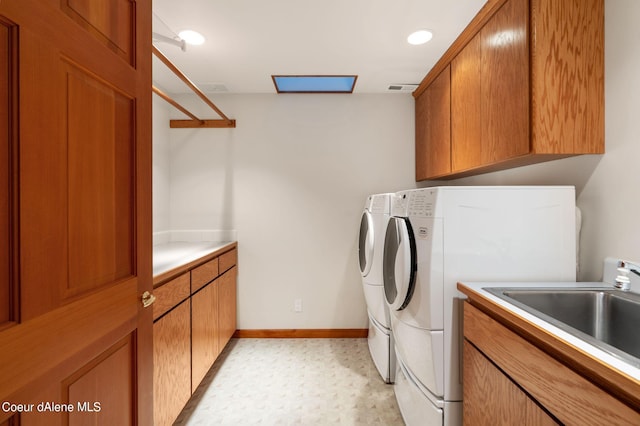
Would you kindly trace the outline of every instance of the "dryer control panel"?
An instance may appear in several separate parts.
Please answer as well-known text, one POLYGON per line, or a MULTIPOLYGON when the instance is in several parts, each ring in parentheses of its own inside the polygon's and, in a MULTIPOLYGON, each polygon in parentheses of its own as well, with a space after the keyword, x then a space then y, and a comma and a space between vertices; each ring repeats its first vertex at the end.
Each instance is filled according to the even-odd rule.
POLYGON ((426 190, 422 191, 416 191, 410 194, 409 198, 407 211, 409 216, 418 217, 433 217, 435 210, 435 204, 437 192, 436 190, 426 190))
POLYGON ((389 214, 390 207, 389 205, 389 201, 392 195, 393 194, 378 194, 370 196, 371 203, 370 204, 370 209, 371 213, 378 214, 389 214))

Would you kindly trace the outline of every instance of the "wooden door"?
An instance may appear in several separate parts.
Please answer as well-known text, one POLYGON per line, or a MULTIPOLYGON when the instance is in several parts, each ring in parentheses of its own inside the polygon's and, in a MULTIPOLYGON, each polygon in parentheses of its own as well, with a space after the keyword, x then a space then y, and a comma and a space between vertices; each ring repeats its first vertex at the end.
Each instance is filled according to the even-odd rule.
POLYGON ((423 180, 444 175, 451 171, 450 116, 450 68, 448 65, 416 100, 416 153, 416 181, 423 180))
POLYGON ((0 411, 0 424, 92 424, 119 425, 152 423, 152 311, 141 306, 141 294, 152 289, 151 264, 151 1, 143 0, 0 0, 0 135, 0 324, 0 401, 12 403, 0 411))

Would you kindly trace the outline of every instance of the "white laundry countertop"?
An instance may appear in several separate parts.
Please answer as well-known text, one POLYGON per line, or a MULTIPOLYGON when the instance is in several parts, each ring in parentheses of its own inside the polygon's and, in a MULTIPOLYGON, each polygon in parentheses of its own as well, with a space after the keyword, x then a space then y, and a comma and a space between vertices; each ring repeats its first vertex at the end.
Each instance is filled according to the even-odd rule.
POLYGON ((158 277, 177 268, 183 267, 193 262, 213 254, 226 251, 236 244, 234 241, 203 241, 199 242, 171 242, 155 245, 153 248, 153 274, 154 278, 158 277))

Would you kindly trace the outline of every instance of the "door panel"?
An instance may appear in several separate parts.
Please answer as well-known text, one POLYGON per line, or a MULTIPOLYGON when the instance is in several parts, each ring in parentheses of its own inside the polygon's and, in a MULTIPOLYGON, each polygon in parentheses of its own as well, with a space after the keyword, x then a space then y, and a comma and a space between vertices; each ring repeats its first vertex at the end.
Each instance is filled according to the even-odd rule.
MULTIPOLYGON (((92 1, 0 0, 0 55, 8 60, 0 61, 0 248, 11 254, 0 266, 0 400, 26 404, 44 401, 75 404, 75 413, 25 413, 18 416, 21 425, 85 423, 98 424, 152 424, 152 309, 144 309, 139 299, 144 291, 152 291, 151 262, 151 2, 147 0, 92 1), (91 404, 100 402, 101 412, 77 413, 77 402, 91 404), (126 62, 113 44, 129 56, 126 62), (11 327, 1 325, 12 319, 11 327)), ((0 412, 1 424, 16 414, 0 412)))
POLYGON ((5 20, 0 16, 0 68, 0 253, 7 253, 0 257, 0 329, 7 323, 14 320, 16 311, 15 300, 16 292, 13 269, 17 259, 13 245, 13 224, 15 220, 14 213, 15 202, 13 198, 15 193, 16 181, 14 174, 14 156, 16 152, 16 139, 13 133, 15 116, 11 114, 16 92, 16 75, 17 61, 15 43, 16 26, 5 20))
POLYGON ((18 420, 17 419, 18 416, 16 415, 12 417, 1 423, 0 422, 0 426, 12 426, 16 425, 18 420))
POLYGON ((134 3, 129 0, 61 0, 61 9, 102 43, 129 62, 133 64, 134 56, 134 36, 135 26, 134 3), (106 10, 111 13, 99 13, 106 10))
POLYGON ((133 99, 74 66, 68 64, 65 71, 67 84, 66 103, 68 136, 68 191, 69 277, 67 294, 72 295, 104 285, 133 275, 133 205, 134 201, 133 158, 135 143, 132 113, 134 109, 133 99), (82 258, 83 262, 73 261, 82 258))
MULTIPOLYGON (((20 316, 23 321, 34 318, 60 306, 61 290, 67 286, 67 197, 65 189, 67 184, 66 173, 67 166, 66 143, 63 134, 64 107, 62 94, 64 87, 60 86, 64 79, 59 49, 47 43, 45 35, 40 35, 23 20, 17 20, 19 35, 20 74, 19 101, 19 167, 20 191, 19 195, 20 259, 20 316), (49 73, 27 72, 25 70, 36 70, 39 66, 47 69, 49 73), (41 285, 44 277, 48 285, 41 285)), ((0 7, 12 5, 8 2, 1 2, 0 7)))
POLYGON ((135 411, 135 384, 133 380, 135 369, 135 359, 134 355, 135 335, 131 333, 108 350, 62 383, 63 404, 71 404, 75 409, 63 416, 70 424, 119 425, 134 424, 135 419, 132 415, 135 411), (118 406, 117 410, 111 409, 118 406))

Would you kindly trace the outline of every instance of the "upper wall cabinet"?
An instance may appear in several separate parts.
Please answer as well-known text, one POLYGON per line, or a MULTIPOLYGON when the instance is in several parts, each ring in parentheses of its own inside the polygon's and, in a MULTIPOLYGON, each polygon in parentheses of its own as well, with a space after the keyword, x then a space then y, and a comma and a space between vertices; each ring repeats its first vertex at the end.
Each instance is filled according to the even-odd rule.
POLYGON ((463 32, 414 92, 416 103, 416 180, 456 178, 582 154, 602 154, 604 150, 604 0, 490 0, 463 32))
POLYGON ((448 65, 429 86, 422 95, 415 100, 416 125, 416 180, 426 179, 430 176, 437 176, 451 173, 451 147, 450 114, 451 100, 450 69, 448 65))

